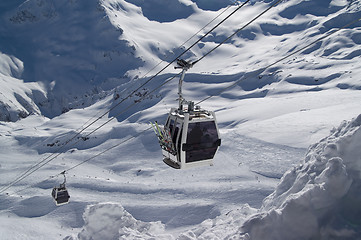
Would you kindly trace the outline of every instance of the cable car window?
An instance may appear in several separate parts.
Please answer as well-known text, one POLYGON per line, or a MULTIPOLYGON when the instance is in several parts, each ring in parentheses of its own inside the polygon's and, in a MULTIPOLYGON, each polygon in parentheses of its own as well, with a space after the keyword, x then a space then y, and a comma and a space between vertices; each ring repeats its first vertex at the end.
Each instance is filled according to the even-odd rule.
POLYGON ((177 149, 178 155, 180 155, 181 147, 182 138, 183 130, 183 124, 180 129, 181 129, 180 132, 177 145, 177 149))
POLYGON ((172 133, 172 131, 174 127, 174 120, 172 119, 171 118, 169 126, 169 131, 171 135, 172 133))
POLYGON ((177 120, 176 125, 172 138, 174 144, 176 145, 177 137, 180 127, 181 127, 181 123, 178 121, 177 120))
POLYGON ((169 124, 170 118, 168 117, 164 126, 169 126, 169 124))
POLYGON ((57 198, 57 200, 56 198, 58 204, 65 203, 66 203, 70 200, 67 200, 70 198, 68 193, 67 190, 60 190, 62 191, 58 191, 57 198))
POLYGON ((214 156, 218 146, 220 145, 220 141, 218 135, 217 129, 214 121, 206 121, 208 122, 203 122, 189 123, 186 143, 183 147, 183 150, 186 151, 186 162, 191 162, 209 159, 212 159, 214 156))

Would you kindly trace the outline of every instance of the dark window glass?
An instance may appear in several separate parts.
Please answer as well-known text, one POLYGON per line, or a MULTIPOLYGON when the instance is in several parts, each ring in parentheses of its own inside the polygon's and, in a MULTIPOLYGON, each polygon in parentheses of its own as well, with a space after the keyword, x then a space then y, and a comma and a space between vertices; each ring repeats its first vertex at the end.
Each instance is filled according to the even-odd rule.
POLYGON ((165 127, 166 126, 168 126, 170 120, 169 116, 166 121, 165 127))
POLYGON ((178 133, 181 125, 181 123, 177 121, 176 124, 176 125, 172 138, 172 140, 175 146, 176 146, 176 142, 178 133))
POLYGON ((203 122, 189 123, 187 135, 186 148, 186 162, 191 162, 209 159, 213 159, 213 158, 218 147, 217 143, 218 137, 216 126, 214 121, 209 121, 207 122, 203 122))
POLYGON ((57 202, 60 203, 64 203, 68 201, 69 197, 69 195, 67 191, 65 190, 61 191, 58 191, 57 198, 57 202))
POLYGON ((180 156, 181 146, 182 138, 183 128, 183 124, 180 129, 181 129, 180 132, 178 140, 177 147, 178 156, 180 156))
POLYGON ((169 131, 171 134, 174 127, 174 122, 173 118, 170 122, 169 127, 169 131))

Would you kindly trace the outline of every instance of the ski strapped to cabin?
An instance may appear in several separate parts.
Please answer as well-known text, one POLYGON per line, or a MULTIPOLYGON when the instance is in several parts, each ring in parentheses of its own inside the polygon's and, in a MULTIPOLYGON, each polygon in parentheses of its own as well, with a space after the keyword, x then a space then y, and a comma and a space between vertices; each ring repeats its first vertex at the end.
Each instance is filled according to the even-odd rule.
POLYGON ((171 134, 169 131, 165 131, 164 127, 162 130, 161 128, 158 124, 156 120, 154 124, 151 121, 151 124, 156 135, 158 139, 160 145, 163 150, 170 152, 174 155, 176 154, 176 150, 172 141, 171 134))

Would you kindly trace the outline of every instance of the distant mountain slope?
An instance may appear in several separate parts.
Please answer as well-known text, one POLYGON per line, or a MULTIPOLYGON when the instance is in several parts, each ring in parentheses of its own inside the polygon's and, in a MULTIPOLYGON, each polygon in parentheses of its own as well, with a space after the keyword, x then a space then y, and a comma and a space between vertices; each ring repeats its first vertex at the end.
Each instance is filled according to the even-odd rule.
POLYGON ((67 0, 55 1, 44 1, 33 0, 25 1, 1 16, 0 45, 0 51, 9 56, 14 56, 22 62, 24 67, 21 73, 14 76, 22 79, 26 82, 37 82, 42 84, 47 93, 48 105, 36 103, 45 115, 51 117, 62 113, 70 108, 83 107, 86 100, 78 100, 90 95, 98 94, 99 91, 108 90, 118 85, 117 80, 126 77, 126 72, 130 69, 134 69, 142 65, 143 61, 135 55, 135 48, 125 41, 117 39, 123 33, 121 29, 114 28, 110 23, 99 1, 94 0, 88 1, 71 1, 67 0), (74 105, 78 101, 80 106, 74 105))
POLYGON ((18 59, 12 56, 5 55, 0 52, 0 121, 15 121, 19 119, 27 116, 32 113, 41 114, 41 112, 37 104, 44 102, 46 99, 45 94, 46 94, 42 87, 36 82, 30 83, 25 83, 21 80, 15 77, 21 76, 23 70, 23 66, 22 62, 18 59))
MULTIPOLYGON (((9 112, 23 112, 17 117, 0 117, 1 120, 14 120, 32 113, 40 113, 48 117, 53 117, 71 109, 88 106, 107 95, 116 87, 120 93, 126 88, 141 84, 137 79, 144 76, 153 67, 162 60, 169 61, 182 51, 178 47, 187 39, 217 16, 232 1, 172 0, 165 4, 163 0, 140 1, 136 0, 67 0, 51 1, 35 0, 1 2, 0 21, 0 51, 2 55, 2 64, 11 77, 19 79, 25 83, 36 82, 43 96, 35 98, 30 93, 28 100, 22 92, 10 94, 23 96, 23 100, 15 99, 16 104, 9 104, 9 100, 2 99, 2 108, 9 112), (12 63, 5 60, 15 58, 23 66, 20 70, 12 63)), ((196 65, 189 73, 195 73, 192 81, 201 82, 203 87, 209 84, 205 80, 207 75, 211 75, 214 82, 237 80, 246 73, 258 70, 313 41, 332 29, 337 28, 360 16, 360 1, 335 0, 315 1, 305 1, 295 0, 282 2, 196 65)), ((287 92, 318 91, 331 88, 350 89, 361 89, 361 81, 357 77, 360 72, 358 65, 360 54, 360 23, 356 23, 331 38, 323 40, 297 55, 277 65, 258 76, 245 77, 239 86, 238 98, 259 97, 287 92)), ((271 1, 252 1, 194 47, 183 57, 188 60, 198 59, 269 6, 271 1)), ((199 33, 198 37, 218 22, 235 8, 234 6, 208 27, 199 33)), ((212 86, 206 94, 216 91, 217 86, 212 86)), ((165 65, 160 64, 149 76, 165 65)), ((194 38, 183 47, 187 47, 196 40, 194 38)), ((170 67, 166 73, 175 71, 170 67)))

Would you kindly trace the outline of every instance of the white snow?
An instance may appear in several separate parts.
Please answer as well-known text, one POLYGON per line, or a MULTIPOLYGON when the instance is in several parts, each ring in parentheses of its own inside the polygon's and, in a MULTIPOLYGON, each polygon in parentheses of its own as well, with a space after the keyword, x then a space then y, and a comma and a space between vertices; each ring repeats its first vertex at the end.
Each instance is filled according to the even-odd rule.
POLYGON ((310 147, 304 161, 301 165, 290 170, 285 173, 275 191, 265 199, 260 211, 244 224, 243 231, 248 232, 252 239, 338 239, 358 239, 360 235, 360 218, 361 210, 359 202, 361 198, 359 191, 361 176, 361 114, 351 122, 343 122, 339 128, 333 129, 331 135, 310 147))
POLYGON ((169 239, 173 236, 164 234, 164 226, 159 222, 152 222, 148 223, 137 220, 121 206, 115 203, 103 203, 87 207, 84 214, 85 228, 78 234, 79 239, 151 239, 149 238, 158 239, 169 239))
MULTIPOLYGON (((361 2, 344 0, 297 0, 283 1, 189 70, 186 75, 183 91, 185 98, 197 102, 211 95, 215 96, 201 103, 202 107, 216 112, 223 143, 215 157, 213 167, 197 168, 182 171, 171 169, 163 163, 160 148, 152 130, 141 133, 155 120, 162 124, 170 108, 177 104, 177 78, 148 95, 151 91, 178 72, 173 65, 130 97, 126 97, 181 52, 178 47, 232 3, 228 0, 169 0, 166 4, 161 0, 64 0, 54 1, 32 0, 17 0, 0 2, 0 190, 41 161, 51 159, 46 165, 0 194, 0 239, 240 239, 244 240, 275 239, 360 239, 361 118, 360 111, 361 93, 360 64, 361 26, 359 22, 262 72, 265 67, 293 51, 303 47, 327 33, 361 16, 361 2), (56 207, 50 194, 53 187, 64 181, 59 173, 67 169, 67 187, 71 196, 69 204, 56 207), (221 90, 238 81, 237 85, 219 94, 221 90), (65 143, 85 127, 71 143, 65 143), (102 152, 116 145, 120 146, 97 156, 102 152), (114 107, 108 114, 101 115, 114 107)), ((187 60, 196 60, 270 5, 271 1, 252 1, 183 56, 187 60)), ((210 25, 182 47, 186 48, 214 25, 210 25)), ((215 24, 236 8, 232 6, 212 24, 215 24)))

